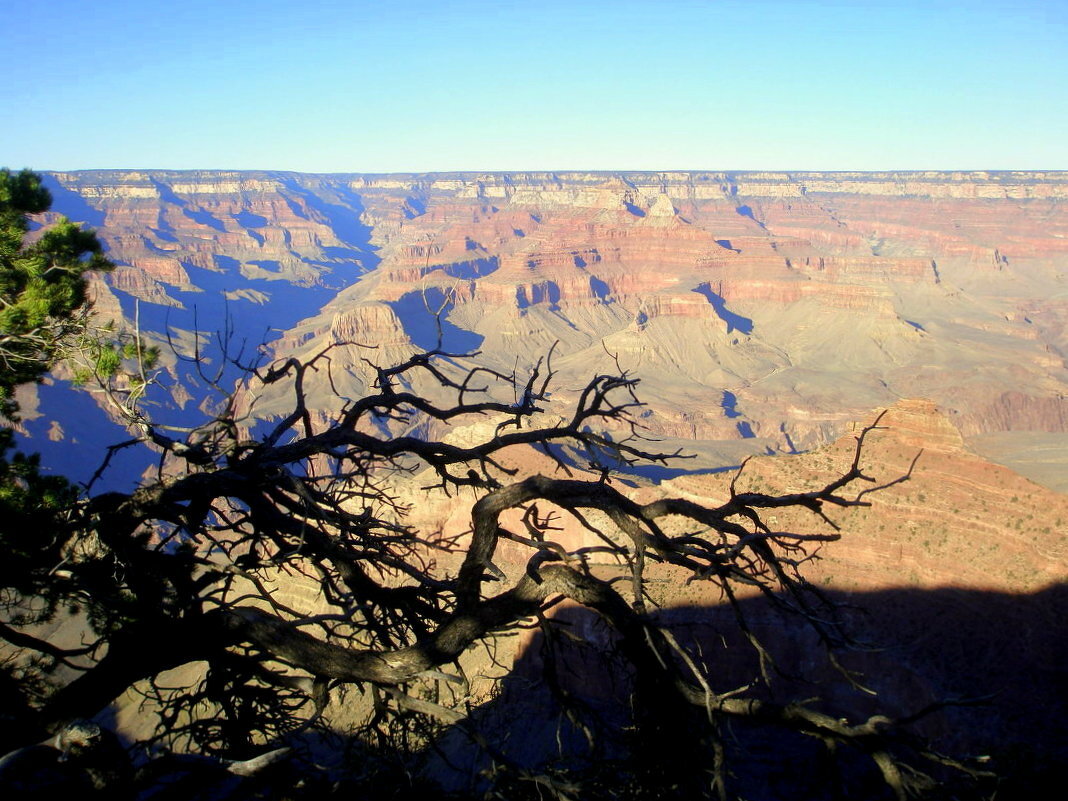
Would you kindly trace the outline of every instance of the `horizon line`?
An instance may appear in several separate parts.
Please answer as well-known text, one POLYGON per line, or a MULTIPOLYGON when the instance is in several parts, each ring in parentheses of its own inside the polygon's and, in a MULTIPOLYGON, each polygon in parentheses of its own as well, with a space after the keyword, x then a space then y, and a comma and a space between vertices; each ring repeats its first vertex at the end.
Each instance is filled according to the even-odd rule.
POLYGON ((614 175, 623 174, 663 175, 672 173, 729 175, 736 174, 778 173, 790 175, 809 174, 869 174, 904 174, 913 175, 932 174, 946 175, 955 173, 966 174, 1063 174, 1068 178, 1068 168, 965 168, 805 169, 767 168, 721 169, 696 168, 650 169, 623 168, 597 169, 570 168, 562 169, 502 169, 364 170, 306 170, 282 168, 205 167, 92 167, 65 169, 26 167, 36 172, 63 174, 103 172, 189 173, 206 172, 233 173, 285 173, 328 176, 354 175, 369 176, 482 175, 505 176, 519 174, 565 174, 569 173, 614 175))

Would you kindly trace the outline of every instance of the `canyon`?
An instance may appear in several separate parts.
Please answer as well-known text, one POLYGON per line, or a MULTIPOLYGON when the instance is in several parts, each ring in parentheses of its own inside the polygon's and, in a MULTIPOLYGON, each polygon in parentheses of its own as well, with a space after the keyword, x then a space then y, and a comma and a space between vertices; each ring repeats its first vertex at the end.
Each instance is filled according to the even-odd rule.
MULTIPOLYGON (((244 373, 238 364, 327 355, 303 383, 312 428, 328 428, 337 412, 372 388, 377 370, 437 346, 445 377, 474 362, 503 376, 524 375, 539 358, 552 377, 549 417, 572 405, 591 376, 621 370, 641 379, 637 414, 653 450, 691 454, 696 458, 636 467, 608 463, 615 486, 642 502, 663 494, 715 504, 739 492, 805 492, 848 470, 857 431, 887 409, 863 452, 865 468, 881 484, 912 476, 868 497, 872 504, 831 512, 843 535, 803 565, 810 580, 846 601, 872 605, 878 657, 895 665, 879 692, 901 714, 941 697, 997 697, 983 711, 938 719, 926 733, 954 752, 1020 751, 1044 766, 1062 759, 1064 732, 1062 595, 1068 560, 1068 173, 558 173, 377 175, 310 175, 275 172, 92 171, 48 175, 54 211, 95 227, 117 268, 91 280, 97 318, 138 333, 163 351, 149 413, 166 424, 194 426, 210 416, 220 393, 234 392, 250 433, 293 412, 292 393, 244 373)), ((23 392, 21 433, 49 468, 84 481, 96 470, 106 447, 127 437, 92 392, 70 387, 62 367, 42 385, 23 392)), ((475 494, 411 493, 435 481, 428 470, 397 491, 412 507, 407 521, 430 538, 463 535, 475 494)), ((650 584, 650 597, 688 625, 710 625, 723 610, 722 597, 665 569, 650 584)), ((462 445, 492 437, 503 416, 455 425, 414 416, 382 422, 382 434, 410 434, 462 445)), ((831 675, 811 661, 811 635, 785 629, 769 615, 763 623, 787 653, 787 669, 831 675)), ((549 455, 518 445, 501 455, 501 464, 525 475, 557 469, 549 455)), ((159 462, 157 456, 122 451, 108 468, 118 488, 159 462)), ((834 535, 831 522, 785 509, 767 520, 783 531, 834 535)), ((590 531, 571 519, 552 536, 569 551, 598 544, 590 531)), ((529 552, 503 541, 495 562, 511 578, 522 577, 529 552)), ((538 676, 536 648, 528 637, 501 659, 538 676)), ((295 582, 281 594, 296 607, 316 609, 318 587, 295 582)), ((578 473, 605 454, 557 451, 578 473)), ((520 402, 502 382, 483 372, 486 391, 498 400, 520 402)), ((128 730, 144 727, 129 696, 119 707, 128 730)), ((879 660, 859 655, 857 669, 876 674, 879 660)), ((742 683, 753 666, 724 660, 742 683)), ((432 397, 434 390, 414 379, 409 388, 432 397)))
MULTIPOLYGON (((312 406, 324 417, 363 391, 373 374, 364 360, 384 365, 423 347, 480 351, 480 363, 506 374, 552 351, 561 396, 615 362, 641 379, 648 434, 698 454, 707 467, 737 465, 747 454, 803 452, 837 439, 851 422, 906 397, 931 400, 972 450, 1060 491, 1068 489, 1068 333, 1068 174, 1059 172, 885 173, 562 173, 375 175, 315 175, 273 172, 94 171, 51 174, 54 210, 96 228, 117 268, 93 281, 98 316, 134 324, 162 344, 190 352, 193 329, 232 330, 231 342, 268 343, 269 357, 307 357, 334 343, 333 375, 307 387, 312 406)), ((30 398, 26 428, 44 448, 79 437, 66 415, 30 398)), ((172 413, 194 412, 180 360, 171 358, 172 413)), ((268 391, 258 396, 252 415, 268 419, 289 412, 268 391)))
MULTIPOLYGON (((117 268, 91 281, 96 313, 157 343, 163 354, 151 413, 165 424, 199 425, 223 391, 236 391, 250 429, 293 411, 289 390, 248 379, 223 353, 246 363, 329 353, 329 363, 307 375, 303 386, 315 425, 325 427, 346 403, 368 391, 381 367, 437 346, 505 375, 524 372, 540 358, 555 372, 549 414, 569 407, 592 375, 622 369, 639 378, 640 421, 653 449, 696 457, 625 471, 636 492, 677 491, 698 498, 722 497, 735 467, 758 455, 746 472, 767 490, 797 491, 829 474, 819 466, 882 408, 901 446, 891 454, 874 451, 872 464, 903 472, 910 457, 925 449, 912 480, 843 523, 852 532, 812 568, 834 586, 867 591, 883 586, 972 586, 1003 591, 1035 591, 1065 575, 1068 452, 1068 173, 566 173, 381 175, 305 175, 292 173, 103 171, 51 174, 54 211, 95 227, 117 268)), ((23 398, 23 430, 50 468, 86 481, 109 446, 125 438, 90 393, 69 390, 62 372, 23 398)), ((469 499, 423 496, 412 512, 420 528, 454 535, 469 525, 469 499)), ((416 416, 390 430, 462 444, 491 434, 497 420, 457 427, 416 416)), ((123 451, 112 462, 113 486, 128 485, 158 461, 152 453, 123 451)), ((554 469, 545 456, 529 450, 510 457, 523 474, 554 469)), ((458 355, 440 360, 446 375, 465 361, 458 355)), ((591 455, 566 454, 578 468, 591 455)), ((488 394, 500 392, 486 372, 488 394)), ((567 532, 581 546, 585 532, 567 532)))

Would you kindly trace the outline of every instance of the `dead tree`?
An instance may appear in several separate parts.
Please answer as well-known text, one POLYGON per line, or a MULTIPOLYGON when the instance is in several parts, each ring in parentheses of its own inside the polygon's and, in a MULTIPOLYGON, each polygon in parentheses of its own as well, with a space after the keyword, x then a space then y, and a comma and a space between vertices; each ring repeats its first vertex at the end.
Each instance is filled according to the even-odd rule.
MULTIPOLYGON (((829 523, 828 509, 868 505, 867 495, 909 477, 876 483, 862 467, 862 450, 878 419, 858 434, 852 466, 834 481, 805 492, 778 495, 736 491, 716 507, 672 496, 638 503, 610 478, 640 463, 669 463, 681 454, 659 452, 639 426, 638 380, 621 370, 593 377, 566 409, 548 401, 555 377, 550 356, 519 377, 471 365, 474 354, 420 353, 393 367, 374 367, 371 391, 347 404, 327 426, 316 422, 304 388, 310 375, 329 372, 333 346, 307 362, 291 359, 254 372, 249 381, 292 392, 291 412, 261 436, 252 438, 234 397, 205 425, 182 432, 168 430, 126 403, 134 440, 161 452, 161 475, 132 492, 92 495, 66 511, 33 583, 7 591, 1 636, 8 644, 9 673, 38 688, 23 693, 17 716, 22 744, 32 744, 79 718, 92 717, 132 688, 155 703, 159 744, 240 761, 285 745, 306 728, 323 724, 340 687, 352 686, 375 697, 371 726, 385 732, 389 717, 405 714, 462 726, 469 710, 416 687, 464 684, 460 660, 467 649, 540 620, 564 598, 582 606, 611 626, 617 651, 635 679, 635 726, 650 737, 667 737, 679 707, 696 711, 698 734, 690 743, 712 794, 727 797, 727 767, 716 727, 730 718, 765 721, 865 755, 899 798, 927 782, 915 759, 945 760, 904 739, 894 721, 881 716, 855 721, 829 716, 817 702, 775 703, 760 691, 760 675, 749 688, 722 689, 671 631, 657 625, 648 600, 649 571, 670 565, 680 580, 711 583, 738 612, 737 622, 765 662, 768 650, 749 630, 737 594, 754 590, 811 625, 829 649, 847 642, 831 603, 803 577, 802 566, 812 551, 840 534, 779 531, 766 524, 767 511, 796 506, 829 523), (437 479, 417 491, 474 496, 468 536, 444 539, 409 524, 397 480, 428 468, 437 479), (35 604, 35 590, 56 610, 82 610, 89 625, 83 646, 65 649, 34 635, 17 611, 35 604), (464 445, 402 433, 417 419, 448 425, 488 419, 496 425, 480 440, 464 445), (570 550, 554 541, 548 506, 582 525, 601 544, 570 550), (551 475, 517 475, 503 456, 518 445, 537 448, 559 468, 551 475), (287 581, 318 587, 317 610, 301 609, 286 597, 287 581), (496 563, 502 541, 528 553, 523 569, 506 571, 496 563), (204 665, 192 686, 174 688, 163 674, 196 662, 204 665), (589 471, 564 453, 589 453, 589 471), (509 510, 517 510, 522 527, 501 522, 509 510), (417 381, 430 382, 434 393, 413 391, 417 381), (61 667, 66 679, 48 681, 61 667)), ((526 778, 566 797, 554 779, 524 774, 526 778)))

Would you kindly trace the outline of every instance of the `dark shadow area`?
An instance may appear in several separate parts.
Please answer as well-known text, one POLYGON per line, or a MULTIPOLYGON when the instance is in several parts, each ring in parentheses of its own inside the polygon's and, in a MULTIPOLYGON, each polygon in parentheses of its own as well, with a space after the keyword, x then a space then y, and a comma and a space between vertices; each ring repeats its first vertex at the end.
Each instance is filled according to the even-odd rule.
POLYGON ((765 224, 756 218, 751 207, 747 205, 741 205, 736 208, 736 213, 742 216, 750 219, 758 225, 762 229, 766 231, 767 230, 765 224))
MULTIPOLYGON (((163 241, 175 243, 180 242, 173 232, 173 226, 169 225, 161 216, 159 228, 147 228, 155 237, 163 241)), ((148 244, 158 250, 153 243, 149 242, 148 244)))
MULTIPOLYGON (((115 291, 125 318, 132 320, 138 314, 142 331, 158 333, 173 331, 180 342, 179 331, 201 331, 200 350, 203 362, 201 371, 187 358, 177 361, 175 375, 165 371, 159 375, 160 386, 150 392, 148 408, 157 420, 168 425, 196 426, 210 419, 210 404, 219 400, 219 392, 210 385, 209 378, 228 392, 245 374, 225 356, 247 363, 255 360, 259 346, 274 339, 301 320, 315 314, 336 292, 323 286, 299 287, 283 281, 246 278, 240 274, 237 260, 224 256, 214 257, 219 270, 208 270, 183 261, 182 265, 199 291, 181 291, 169 286, 167 293, 184 305, 184 310, 142 302, 121 291, 115 291), (268 298, 263 304, 231 294, 241 290, 255 290, 268 298), (172 393, 181 385, 178 395, 191 396, 180 406, 173 401, 172 393), (279 292, 284 293, 284 302, 277 302, 279 292)), ((41 453, 43 467, 78 482, 87 482, 105 457, 107 447, 130 438, 124 428, 112 422, 89 395, 62 381, 39 389, 41 418, 25 425, 30 437, 20 437, 22 450, 41 453), (59 420, 66 435, 63 441, 53 442, 46 437, 52 420, 59 420), (72 448, 72 438, 79 442, 72 448)), ((93 487, 94 492, 132 489, 146 468, 157 463, 159 457, 144 447, 119 451, 101 480, 93 487)), ((164 362, 171 358, 164 338, 164 362)))
POLYGON ((735 313, 726 308, 725 301, 721 296, 713 292, 708 284, 702 284, 693 291, 705 297, 713 307, 717 315, 726 323, 728 328, 727 333, 737 330, 746 335, 752 334, 753 328, 753 320, 735 313))
POLYGON ((583 256, 575 252, 571 254, 574 260, 574 264, 577 268, 585 270, 592 263, 597 263, 602 261, 601 253, 595 248, 589 248, 588 250, 582 251, 587 255, 583 256))
MULTIPOLYGON (((209 332, 218 332, 227 324, 237 341, 246 341, 255 345, 271 340, 301 320, 314 314, 337 293, 335 289, 321 286, 300 287, 283 280, 264 278, 248 278, 240 274, 240 263, 231 257, 214 256, 220 270, 210 270, 182 261, 191 283, 200 291, 184 291, 169 289, 169 293, 186 308, 179 310, 147 303, 139 303, 142 326, 146 331, 164 332, 170 327, 192 330, 200 328, 209 332), (264 304, 245 299, 234 299, 232 294, 242 290, 254 290, 266 296, 264 304), (279 302, 279 294, 284 294, 284 302, 279 302)), ((124 293, 117 292, 125 316, 133 319, 134 299, 124 293)), ((283 268, 276 260, 251 262, 268 273, 277 273, 283 268)))
POLYGON ((451 277, 463 280, 475 280, 495 272, 499 267, 499 260, 497 256, 493 256, 474 260, 449 263, 440 267, 445 274, 451 277))
POLYGON ((248 264, 258 267, 263 271, 277 275, 281 275, 282 271, 282 266, 280 262, 276 260, 250 260, 248 264))
MULTIPOLYGON (((216 758, 153 751, 150 763, 143 752, 132 757, 141 772, 113 771, 107 793, 72 794, 84 769, 102 766, 78 755, 61 761, 51 745, 31 746, 22 766, 0 765, 0 798, 53 798, 56 794, 13 795, 11 781, 26 777, 65 798, 212 799, 504 799, 524 801, 554 797, 544 792, 548 779, 568 788, 566 798, 588 801, 716 798, 709 785, 715 743, 723 749, 729 798, 750 801, 890 801, 893 797, 868 754, 871 739, 828 748, 819 740, 759 718, 715 715, 711 726, 702 706, 678 704, 671 686, 639 680, 618 633, 589 608, 567 603, 552 610, 543 626, 516 630, 481 657, 486 675, 500 677, 486 703, 456 707, 451 724, 414 710, 379 720, 378 731, 357 737, 348 732, 304 731, 222 755, 244 760, 283 746, 292 749, 280 761, 253 775, 234 775, 216 758)), ((1068 750, 1068 586, 1062 583, 1027 595, 949 587, 930 589, 893 588, 861 592, 827 591, 854 645, 836 650, 837 658, 869 692, 847 682, 809 625, 763 596, 740 597, 737 604, 696 603, 651 609, 645 621, 672 634, 683 652, 666 655, 684 677, 695 667, 708 681, 708 691, 783 707, 801 702, 836 720, 863 721, 876 714, 904 722, 904 754, 939 783, 931 798, 960 801, 1035 798, 1035 788, 1059 786, 1068 750), (956 759, 977 758, 997 779, 965 780, 960 773, 923 758, 926 744, 956 759), (745 632, 756 636, 774 660, 761 682, 761 659, 745 632)), ((363 687, 348 686, 333 697, 327 715, 352 702, 372 712, 363 687)), ((652 576, 648 587, 655 598, 682 598, 692 586, 652 576)), ((414 699, 450 703, 418 683, 407 688, 414 699)), ((93 719, 109 729, 116 717, 107 709, 93 719)), ((455 679, 455 665, 441 668, 455 679)))
MULTIPOLYGON (((878 713, 901 719, 940 701, 958 701, 908 724, 906 729, 952 757, 983 757, 983 765, 1000 776, 980 786, 919 757, 919 766, 942 782, 948 798, 1016 798, 1059 777, 1068 752, 1068 587, 1059 585, 1027 596, 953 588, 929 590, 892 589, 861 593, 828 593, 846 611, 849 626, 864 647, 839 651, 839 658, 876 696, 852 688, 833 667, 812 629, 758 597, 741 600, 739 610, 776 661, 771 686, 746 693, 776 705, 818 698, 817 707, 830 716, 861 720, 878 713)), ((468 724, 456 727, 437 742, 446 759, 428 752, 427 770, 450 790, 477 794, 487 788, 479 772, 491 763, 462 730, 472 724, 511 761, 534 772, 567 768, 583 798, 613 798, 641 768, 651 744, 629 738, 635 674, 615 657, 618 636, 591 611, 572 606, 554 614, 556 636, 535 631, 525 643, 496 700, 475 710, 468 724)), ((761 801, 784 799, 889 799, 893 797, 863 748, 826 749, 818 740, 755 721, 723 717, 719 729, 730 771, 729 796, 761 801)), ((681 606, 654 612, 653 621, 671 631, 709 678, 712 692, 722 693, 751 683, 760 675, 759 658, 743 635, 729 606, 681 606)), ((711 767, 711 750, 692 756, 703 722, 674 714, 668 727, 688 761, 673 767, 680 797, 707 797, 706 771, 711 767)), ((664 787, 651 785, 641 797, 660 798, 664 787)), ((670 690, 663 688, 664 709, 670 709, 670 690)))
POLYGON ((557 283, 549 281, 545 286, 545 290, 546 296, 549 302, 549 311, 560 312, 559 302, 561 298, 561 293, 557 283))
POLYGON ((199 224, 209 227, 217 231, 225 233, 226 229, 223 222, 210 213, 203 209, 196 210, 185 207, 182 211, 186 216, 199 224))
POLYGON ((413 219, 424 214, 426 209, 426 203, 425 198, 413 195, 406 198, 402 207, 403 213, 406 219, 413 219))
POLYGON ((411 769, 421 757, 409 748, 373 745, 362 739, 323 732, 308 733, 284 739, 287 751, 271 762, 269 756, 280 743, 254 748, 245 758, 269 757, 264 767, 243 761, 237 769, 224 757, 170 751, 164 744, 156 747, 149 753, 132 748, 113 734, 113 717, 108 710, 87 725, 103 728, 86 742, 76 742, 73 748, 60 744, 57 738, 7 754, 0 750, 0 797, 14 801, 52 801, 56 799, 147 801, 319 801, 323 799, 381 799, 385 801, 410 801, 440 798, 441 787, 432 779, 415 775, 411 769))
POLYGON ((631 464, 620 460, 612 453, 605 451, 595 453, 557 444, 548 444, 548 449, 554 458, 571 468, 583 471, 590 470, 595 471, 605 468, 609 468, 612 481, 628 486, 637 486, 636 482, 627 479, 639 478, 658 483, 683 476, 708 475, 734 471, 739 468, 741 464, 725 465, 714 467, 689 467, 685 466, 699 464, 698 460, 688 460, 676 461, 670 466, 659 464, 631 464))
POLYGON ((780 431, 782 434, 787 445, 789 454, 793 455, 801 453, 796 447, 790 435, 787 431, 785 422, 780 424, 780 431))
POLYGON ((646 215, 646 212, 639 207, 629 202, 625 201, 624 205, 627 211, 633 215, 643 219, 646 215))
MULTIPOLYGON (((230 272, 236 275, 240 275, 240 270, 241 262, 234 258, 229 256, 218 254, 214 254, 212 257, 214 263, 218 270, 224 272, 230 272)), ((259 264, 262 262, 254 262, 253 263, 259 264)), ((277 264, 277 262, 272 263, 277 264)))
MULTIPOLYGON (((142 330, 154 332, 174 331, 177 341, 182 341, 177 329, 202 332, 199 341, 201 364, 198 368, 189 354, 177 360, 173 372, 159 372, 159 385, 150 392, 147 406, 156 420, 167 425, 197 426, 210 419, 212 405, 245 378, 245 371, 231 360, 246 364, 256 361, 261 344, 268 343, 302 319, 315 314, 335 293, 323 287, 300 288, 281 282, 262 279, 246 279, 231 271, 214 271, 182 263, 192 281, 202 292, 170 291, 186 308, 181 310, 147 303, 137 304, 142 330), (267 302, 261 303, 241 298, 227 299, 224 293, 253 288, 267 295, 267 302), (284 303, 271 302, 278 288, 286 292, 284 303), (184 396, 188 399, 179 406, 172 398, 184 396)), ((77 482, 86 482, 101 464, 108 446, 129 439, 125 429, 110 420, 89 395, 62 382, 40 390, 42 419, 27 427, 31 435, 22 447, 42 453, 42 465, 77 482), (77 437, 80 446, 74 449, 69 442, 50 443, 43 435, 50 420, 59 420, 71 437, 77 437)), ((122 450, 93 489, 94 493, 110 490, 131 490, 146 468, 158 462, 158 456, 144 447, 122 450)), ((117 293, 126 318, 133 319, 136 301, 124 293, 117 293)), ((218 263, 234 262, 226 257, 216 257, 218 263)))
MULTIPOLYGON (((158 229, 150 229, 163 240, 176 243, 180 241, 177 236, 174 226, 167 220, 162 208, 157 219, 158 229)), ((152 248, 156 249, 154 244, 152 248)))
POLYGON ((755 438, 756 434, 752 431, 751 424, 747 422, 740 422, 736 425, 740 436, 744 439, 755 438))
MULTIPOLYGON (((373 269, 381 259, 374 252, 378 249, 371 244, 372 227, 362 222, 362 216, 365 211, 363 199, 349 187, 339 182, 321 186, 322 194, 318 194, 302 186, 292 179, 282 179, 282 183, 288 191, 299 197, 307 207, 315 212, 324 220, 338 238, 348 248, 324 248, 332 258, 356 258, 366 270, 373 269)), ((291 207, 296 205, 286 198, 291 207)))
MULTIPOLYGON (((105 459, 108 447, 128 439, 129 435, 109 418, 88 392, 74 390, 65 381, 38 385, 37 390, 42 417, 32 420, 24 420, 23 425, 30 437, 19 437, 19 448, 27 452, 40 454, 43 472, 64 476, 76 483, 87 483, 105 459), (52 420, 59 421, 55 428, 52 420), (57 439, 50 438, 50 431, 57 439)), ((158 464, 158 455, 145 447, 123 449, 116 453, 104 478, 94 487, 94 491, 133 491, 146 470, 158 464)))
POLYGON ((304 208, 292 198, 284 194, 280 194, 290 211, 297 217, 301 219, 307 220, 311 219, 304 208))
POLYGON ((439 347, 447 351, 459 353, 477 349, 483 340, 481 335, 458 327, 447 319, 453 303, 439 287, 433 287, 425 290, 408 293, 399 300, 389 304, 401 322, 406 334, 415 346, 429 351, 439 347))
POLYGON ((158 193, 162 202, 174 205, 184 210, 188 204, 187 201, 177 196, 169 186, 155 179, 150 179, 151 183, 158 193))
POLYGON ((593 276, 590 276, 590 285, 591 291, 598 300, 606 304, 612 302, 611 293, 610 288, 606 282, 593 276))
POLYGON ((741 253, 740 249, 732 246, 730 240, 726 239, 717 239, 715 242, 723 248, 731 251, 737 253, 741 253))
POLYGON ((246 209, 232 215, 233 219, 245 228, 262 228, 267 226, 268 220, 263 216, 254 214, 246 209))
POLYGON ((558 304, 561 296, 559 288, 553 281, 546 281, 528 286, 518 285, 516 291, 516 304, 519 309, 525 309, 541 303, 547 302, 550 311, 559 312, 558 304))
POLYGON ((52 175, 47 173, 39 173, 41 182, 51 193, 53 201, 51 210, 64 215, 73 221, 84 223, 92 227, 100 227, 104 225, 105 216, 104 212, 90 205, 80 194, 65 187, 52 175))
MULTIPOLYGON (((161 387, 151 391, 149 410, 160 423, 183 426, 198 425, 210 419, 210 404, 219 399, 206 377, 228 391, 243 377, 242 370, 227 362, 225 355, 253 362, 258 347, 276 338, 301 320, 317 313, 336 293, 358 279, 359 274, 379 263, 370 240, 370 228, 359 221, 364 208, 360 196, 343 185, 323 185, 324 199, 290 181, 284 183, 288 192, 332 225, 345 247, 325 248, 328 257, 359 262, 361 271, 337 271, 337 263, 304 262, 327 267, 330 285, 300 286, 286 281, 244 277, 239 260, 223 255, 213 256, 217 271, 181 262, 196 290, 186 291, 168 286, 165 292, 185 308, 136 301, 132 295, 113 287, 124 316, 131 321, 137 312, 142 332, 163 336, 164 363, 169 359, 166 331, 202 331, 203 376, 189 361, 178 361, 176 375, 161 374, 161 387), (179 385, 192 396, 179 406, 170 395, 179 385)), ((129 439, 125 430, 110 421, 87 394, 60 383, 40 388, 42 418, 26 425, 31 435, 19 444, 24 450, 41 453, 44 468, 87 482, 104 457, 107 446, 129 439), (47 438, 51 420, 59 420, 68 436, 55 443, 47 438), (80 444, 71 448, 72 437, 80 444)), ((95 491, 129 488, 158 457, 144 449, 129 449, 119 452, 95 491)), ((104 214, 88 205, 80 195, 63 187, 52 175, 42 177, 54 197, 53 210, 97 227, 104 224, 104 214)), ((152 181, 164 204, 215 230, 224 230, 223 222, 206 211, 196 209, 162 182, 152 181)), ((268 221, 245 209, 231 216, 250 235, 268 221)), ((477 277, 496 269, 496 260, 480 260, 464 266, 465 275, 477 277)), ((156 228, 150 230, 159 240, 175 242, 179 239, 161 213, 156 228)), ((283 265, 273 259, 250 262, 269 273, 283 273, 283 265)), ((300 203, 286 199, 294 213, 307 218, 300 203)), ((161 255, 173 258, 174 253, 161 251, 161 255)))
POLYGON ((724 415, 729 418, 735 418, 742 415, 736 408, 737 402, 737 398, 735 394, 724 390, 721 405, 724 411, 724 415))
POLYGON ((735 471, 739 468, 739 464, 709 468, 689 469, 659 465, 652 465, 632 466, 618 471, 626 475, 636 476, 658 484, 682 476, 710 475, 735 471))

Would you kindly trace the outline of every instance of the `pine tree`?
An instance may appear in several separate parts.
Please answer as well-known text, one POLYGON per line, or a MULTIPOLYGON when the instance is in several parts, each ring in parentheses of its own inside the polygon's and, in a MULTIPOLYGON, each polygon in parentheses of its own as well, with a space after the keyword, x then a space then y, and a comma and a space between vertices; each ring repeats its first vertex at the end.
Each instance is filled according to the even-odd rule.
POLYGON ((84 322, 86 308, 86 271, 105 270, 112 266, 103 254, 101 244, 93 231, 85 229, 63 217, 30 244, 25 241, 30 224, 28 215, 43 213, 50 208, 52 199, 40 176, 27 169, 17 173, 3 168, 0 172, 0 369, 0 416, 13 420, 18 410, 13 397, 17 385, 39 380, 53 365, 63 344, 84 322))
MULTIPOLYGON (((39 175, 27 169, 17 173, 0 168, 0 420, 17 421, 18 406, 13 396, 18 385, 39 381, 77 334, 87 330, 86 271, 111 269, 96 234, 63 217, 36 236, 26 237, 32 226, 29 215, 45 213, 53 202, 39 175)), ((0 427, 0 545, 5 556, 0 567, 0 615, 6 623, 25 625, 50 620, 62 600, 53 573, 74 533, 66 523, 78 493, 63 477, 41 474, 38 457, 17 452, 13 430, 0 427), (26 597, 36 599, 34 604, 21 604, 26 597)), ((25 698, 43 687, 37 665, 14 670, 6 662, 0 669, 0 702, 10 719, 20 724, 25 698)), ((3 623, 0 635, 11 632, 3 623)))

